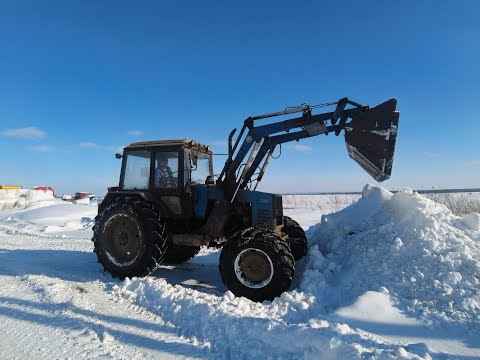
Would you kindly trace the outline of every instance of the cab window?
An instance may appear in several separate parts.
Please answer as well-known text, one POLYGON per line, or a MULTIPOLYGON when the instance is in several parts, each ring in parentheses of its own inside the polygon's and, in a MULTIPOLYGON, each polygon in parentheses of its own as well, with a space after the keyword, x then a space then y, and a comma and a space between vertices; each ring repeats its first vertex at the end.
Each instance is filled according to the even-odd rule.
POLYGON ((211 159, 210 155, 203 153, 197 153, 197 164, 193 167, 191 175, 191 180, 192 184, 204 184, 208 176, 212 175, 211 170, 211 159))
POLYGON ((150 151, 142 150, 137 151, 132 151, 128 153, 125 160, 125 167, 123 183, 122 188, 125 190, 145 190, 149 188, 150 168, 150 151))
POLYGON ((199 152, 196 155, 196 165, 193 163, 190 150, 186 150, 185 155, 185 174, 187 174, 185 177, 185 185, 189 182, 192 184, 205 184, 206 179, 209 175, 213 175, 212 171, 211 160, 211 155, 199 152))

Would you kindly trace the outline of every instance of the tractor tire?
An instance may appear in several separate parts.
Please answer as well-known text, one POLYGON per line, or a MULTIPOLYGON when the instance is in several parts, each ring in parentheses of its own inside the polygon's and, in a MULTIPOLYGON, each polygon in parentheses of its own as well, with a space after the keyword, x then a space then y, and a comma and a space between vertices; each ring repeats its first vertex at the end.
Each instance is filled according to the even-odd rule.
POLYGON ((181 264, 188 261, 194 257, 198 254, 200 250, 200 246, 192 246, 174 245, 169 245, 165 254, 162 260, 162 264, 181 264))
POLYGON ((236 233, 228 239, 221 252, 219 264, 219 268, 223 283, 235 296, 242 296, 254 301, 272 300, 290 287, 294 273, 295 261, 286 242, 272 231, 267 229, 252 227, 236 233))
POLYGON ((123 279, 127 277, 143 277, 154 271, 165 254, 167 246, 166 222, 161 219, 157 211, 147 202, 134 198, 118 198, 113 200, 95 217, 94 234, 92 240, 94 244, 94 251, 98 258, 98 262, 102 264, 105 271, 109 272, 113 277, 123 279))
POLYGON ((296 262, 301 259, 307 254, 307 239, 304 231, 298 223, 289 217, 284 216, 284 226, 282 231, 288 236, 287 242, 289 246, 296 262))

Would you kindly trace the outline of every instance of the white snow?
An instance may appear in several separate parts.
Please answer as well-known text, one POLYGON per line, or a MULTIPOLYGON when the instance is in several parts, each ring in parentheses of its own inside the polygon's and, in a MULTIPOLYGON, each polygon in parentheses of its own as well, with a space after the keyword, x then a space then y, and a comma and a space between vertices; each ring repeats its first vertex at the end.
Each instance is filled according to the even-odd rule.
POLYGON ((18 189, 0 189, 0 210, 17 209, 21 209, 32 206, 48 206, 59 202, 55 198, 50 190, 40 190, 18 189))
POLYGON ((360 358, 383 359, 421 359, 480 358, 480 234, 476 214, 457 218, 446 208, 408 189, 395 194, 376 186, 366 185, 360 198, 351 196, 353 204, 336 213, 330 213, 340 201, 321 200, 322 208, 315 210, 301 198, 289 202, 284 213, 296 220, 308 231, 309 255, 297 263, 294 282, 290 290, 272 302, 256 303, 235 296, 223 286, 218 271, 218 250, 204 249, 191 262, 175 267, 165 265, 146 278, 118 281, 105 274, 96 259, 90 239, 96 208, 91 206, 59 204, 41 208, 3 211, 0 215, 0 319, 6 334, 0 338, 0 358, 90 358, 94 357, 133 358, 220 358, 347 359, 360 358))
POLYGON ((480 214, 475 212, 474 212, 463 215, 461 219, 464 223, 466 225, 471 229, 473 230, 480 231, 480 214))
POLYGON ((0 230, 14 234, 23 234, 37 236, 43 236, 47 233, 57 236, 86 237, 84 230, 92 227, 94 223, 94 219, 97 214, 97 207, 92 207, 81 205, 75 205, 60 200, 54 202, 50 206, 43 204, 45 201, 39 202, 34 205, 19 211, 8 211, 0 212, 0 230))
POLYGON ((90 198, 86 197, 81 199, 75 200, 73 202, 74 204, 89 205, 90 203, 90 198))
POLYGON ((387 289, 383 288, 384 292, 366 291, 363 295, 359 296, 353 304, 339 309, 335 311, 335 314, 346 319, 362 321, 367 321, 376 324, 403 325, 408 325, 417 326, 422 324, 418 320, 408 317, 399 311, 399 309, 394 306, 387 289))

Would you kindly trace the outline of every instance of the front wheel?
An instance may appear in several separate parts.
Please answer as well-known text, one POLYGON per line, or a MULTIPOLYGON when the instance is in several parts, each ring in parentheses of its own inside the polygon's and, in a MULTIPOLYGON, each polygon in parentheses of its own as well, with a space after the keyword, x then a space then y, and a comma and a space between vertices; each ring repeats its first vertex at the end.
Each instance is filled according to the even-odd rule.
POLYGON ((159 215, 151 205, 141 200, 129 198, 118 198, 114 200, 99 213, 95 220, 93 241, 94 245, 94 251, 105 270, 115 277, 122 279, 126 277, 145 276, 155 270, 165 253, 167 245, 166 223, 160 219, 159 215))
POLYGON ((295 261, 287 244, 271 230, 254 227, 235 233, 227 242, 221 251, 219 267, 223 283, 235 296, 242 296, 257 301, 272 300, 290 287, 294 273, 295 261))

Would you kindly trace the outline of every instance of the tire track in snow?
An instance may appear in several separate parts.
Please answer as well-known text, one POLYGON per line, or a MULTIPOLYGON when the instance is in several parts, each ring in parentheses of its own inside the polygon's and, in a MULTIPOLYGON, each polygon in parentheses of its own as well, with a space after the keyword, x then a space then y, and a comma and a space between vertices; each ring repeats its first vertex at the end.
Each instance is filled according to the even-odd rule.
MULTIPOLYGON (((173 329, 166 324, 157 316, 131 304, 122 302, 116 302, 104 291, 105 283, 109 283, 113 280, 104 275, 93 253, 81 251, 66 251, 58 247, 63 242, 19 236, 8 238, 7 243, 23 245, 19 248, 0 250, 0 275, 13 283, 11 293, 0 291, 0 314, 9 320, 13 327, 23 328, 26 334, 30 334, 32 328, 40 328, 39 333, 55 333, 63 342, 60 348, 65 348, 67 353, 56 351, 47 352, 51 345, 45 344, 46 352, 40 358, 61 358, 74 356, 76 358, 98 358, 96 357, 138 359, 200 358, 205 357, 205 352, 193 339, 178 337, 173 329), (34 240, 39 240, 44 250, 32 250, 27 247, 33 240, 36 247, 40 244, 34 240), (18 327, 18 320, 29 325, 18 327)), ((18 345, 10 345, 12 357, 18 356, 18 345)), ((21 329, 11 335, 10 341, 22 335, 21 329)), ((32 344, 43 344, 40 338, 34 338, 32 344)), ((85 242, 84 248, 90 248, 90 242, 85 242)), ((29 352, 27 357, 35 357, 35 353, 29 352)), ((78 244, 72 244, 74 248, 78 248, 78 244)), ((0 350, 1 358, 5 358, 0 350)), ((4 247, 5 240, 0 248, 4 247)))
POLYGON ((64 358, 75 352, 75 358, 83 358, 112 357, 110 353, 99 344, 95 342, 95 334, 85 333, 80 337, 73 331, 78 330, 78 325, 74 320, 70 319, 60 312, 51 312, 51 306, 38 302, 38 295, 30 288, 26 282, 17 277, 1 276, 2 288, 0 300, 0 317, 2 324, 3 336, 0 337, 0 355, 2 359, 31 358, 47 359, 56 358, 64 358))
POLYGON ((38 231, 21 228, 2 225, 0 227, 0 231, 6 235, 19 236, 31 237, 45 239, 51 239, 56 240, 60 239, 65 240, 88 240, 84 237, 62 235, 49 235, 38 233, 38 231))
MULTIPOLYGON (((127 358, 131 359, 156 358, 156 348, 166 345, 168 351, 175 354, 174 358, 186 358, 190 354, 194 356, 202 356, 203 352, 192 340, 185 338, 181 339, 180 343, 173 326, 167 326, 163 320, 140 307, 127 303, 119 302, 115 303, 113 299, 105 293, 104 286, 100 281, 84 285, 74 285, 74 289, 63 289, 67 291, 59 291, 59 284, 56 284, 57 289, 52 291, 45 279, 30 276, 28 280, 39 296, 43 304, 48 304, 53 313, 68 319, 69 331, 82 341, 87 339, 114 358, 127 358), (126 348, 123 344, 134 345, 135 352, 126 348), (65 294, 73 295, 73 298, 65 298, 65 294)), ((162 358, 171 358, 163 353, 162 358)), ((65 286, 73 287, 69 284, 65 286)))

